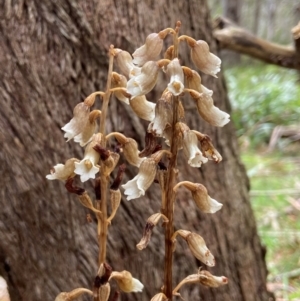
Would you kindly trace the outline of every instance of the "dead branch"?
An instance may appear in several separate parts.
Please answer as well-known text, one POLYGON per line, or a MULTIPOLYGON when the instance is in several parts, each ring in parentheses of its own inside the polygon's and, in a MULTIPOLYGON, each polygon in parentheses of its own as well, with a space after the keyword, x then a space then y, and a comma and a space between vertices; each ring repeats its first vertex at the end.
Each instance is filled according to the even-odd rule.
POLYGON ((214 22, 214 36, 219 43, 220 49, 227 49, 259 59, 265 62, 288 68, 300 70, 300 23, 292 29, 293 36, 295 41, 295 46, 286 46, 270 42, 266 40, 259 38, 242 28, 234 24, 229 20, 222 17, 217 17, 214 22))

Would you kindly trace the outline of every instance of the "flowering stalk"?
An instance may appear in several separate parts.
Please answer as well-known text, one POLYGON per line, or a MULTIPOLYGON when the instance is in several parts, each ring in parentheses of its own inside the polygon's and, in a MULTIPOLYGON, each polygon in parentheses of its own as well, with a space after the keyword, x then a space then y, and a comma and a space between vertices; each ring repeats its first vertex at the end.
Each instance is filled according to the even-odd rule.
MULTIPOLYGON (((98 209, 100 209, 102 213, 102 219, 97 223, 101 222, 101 225, 98 225, 98 231, 99 253, 99 265, 105 262, 106 258, 107 231, 108 224, 107 221, 107 200, 108 180, 107 176, 102 173, 100 175, 100 179, 101 187, 100 185, 101 197, 101 202, 98 201, 97 205, 98 209)), ((111 79, 113 70, 114 50, 114 46, 111 44, 109 52, 109 63, 106 90, 105 94, 103 98, 102 109, 101 108, 102 115, 100 123, 100 127, 99 132, 103 135, 103 139, 101 141, 101 145, 105 150, 106 146, 105 132, 106 118, 109 100, 111 95, 110 86, 111 88, 111 79)), ((100 167, 103 171, 104 167, 104 163, 101 159, 100 163, 100 167)))
MULTIPOLYGON (((166 194, 162 197, 166 202, 165 206, 163 205, 162 209, 162 213, 166 216, 169 221, 166 225, 165 232, 165 249, 164 272, 164 293, 170 301, 172 298, 172 277, 173 255, 173 245, 172 238, 174 230, 173 222, 174 218, 174 212, 173 207, 175 200, 175 194, 173 188, 175 184, 177 172, 176 173, 177 161, 177 156, 179 147, 178 139, 178 135, 176 131, 176 125, 178 121, 178 110, 180 101, 178 96, 173 96, 173 120, 172 127, 170 152, 173 154, 169 162, 167 173, 166 184, 165 185, 166 190, 161 193, 166 194)), ((178 35, 181 23, 177 21, 175 32, 173 36, 173 42, 174 46, 173 53, 173 59, 178 56, 178 35)))
MULTIPOLYGON (((81 288, 59 294, 57 300, 72 300, 83 293, 93 294, 93 301, 107 301, 111 294, 110 282, 115 280, 120 290, 127 293, 143 291, 143 284, 128 271, 114 271, 106 262, 108 228, 116 214, 121 202, 122 194, 119 188, 126 165, 119 166, 118 174, 108 190, 111 173, 117 166, 121 154, 127 162, 139 169, 136 176, 121 186, 128 201, 142 197, 155 180, 159 182, 162 192, 160 212, 152 214, 147 221, 142 238, 136 246, 140 250, 145 249, 150 242, 153 228, 162 220, 165 231, 165 239, 164 278, 161 292, 155 295, 152 300, 172 300, 173 295, 179 295, 178 290, 187 283, 199 283, 213 287, 227 283, 227 277, 216 277, 205 271, 186 277, 173 291, 172 274, 173 256, 177 235, 185 240, 192 254, 209 267, 215 266, 215 258, 206 245, 203 237, 196 233, 181 229, 174 232, 174 206, 178 188, 182 186, 189 190, 197 207, 204 213, 213 214, 222 208, 222 204, 211 198, 204 184, 185 181, 176 183, 177 173, 177 159, 181 148, 189 166, 198 168, 210 160, 218 163, 223 159, 214 147, 209 136, 189 128, 185 122, 183 105, 180 99, 183 93, 190 95, 194 101, 200 116, 211 125, 222 127, 229 121, 229 115, 214 106, 212 97, 213 93, 201 84, 201 77, 196 71, 181 65, 178 56, 178 46, 180 41, 186 41, 191 50, 192 61, 202 71, 215 77, 220 68, 220 59, 210 52, 207 43, 184 35, 178 36, 181 24, 178 20, 175 30, 168 28, 148 36, 145 44, 133 53, 133 57, 127 52, 110 45, 108 74, 105 92, 99 91, 93 93, 75 107, 72 120, 62 128, 68 141, 72 139, 85 148, 83 159, 73 158, 66 160, 65 164, 57 164, 51 170, 48 179, 64 181, 67 191, 77 195, 80 203, 94 213, 97 219, 97 235, 99 247, 98 258, 98 272, 94 280, 93 291, 81 288), (134 113, 141 118, 150 121, 145 138, 145 147, 141 152, 136 141, 118 132, 106 133, 106 121, 109 101, 112 94, 119 100, 131 107, 134 113), (159 100, 155 103, 148 101, 145 95, 153 89, 157 82, 161 68, 169 78, 169 83, 159 100), (96 201, 94 202, 84 188, 76 186, 74 178, 79 175, 82 182, 95 178, 98 172, 100 173, 95 182, 96 201), (173 45, 168 48, 162 60, 158 58, 163 48, 164 39, 169 34, 173 34, 173 45), (101 110, 92 110, 97 94, 103 98, 101 110), (107 142, 112 137, 118 142, 118 151, 111 150, 107 142), (113 72, 114 57, 123 75, 113 72), (157 143, 158 139, 165 139, 166 146, 157 143), (100 118, 99 132, 95 134, 98 118, 100 118), (108 199, 111 204, 111 211, 108 218, 108 199), (168 157, 168 165, 164 164, 163 157, 168 157)), ((119 294, 113 293, 111 300, 116 300, 119 294)))

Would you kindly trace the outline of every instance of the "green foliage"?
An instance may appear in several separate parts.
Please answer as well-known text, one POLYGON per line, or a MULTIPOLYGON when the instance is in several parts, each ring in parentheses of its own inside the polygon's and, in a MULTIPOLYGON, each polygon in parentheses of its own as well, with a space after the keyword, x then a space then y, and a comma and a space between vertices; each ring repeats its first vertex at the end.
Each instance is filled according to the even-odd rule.
POLYGON ((236 126, 238 136, 245 135, 250 138, 252 147, 263 143, 267 143, 274 127, 278 125, 289 125, 299 123, 300 105, 300 85, 297 81, 299 76, 296 71, 286 69, 271 65, 259 64, 250 63, 228 69, 225 73, 228 86, 230 100, 233 108, 232 119, 236 126))
POLYGON ((259 154, 258 152, 250 151, 242 155, 242 160, 246 166, 251 183, 251 189, 250 194, 252 207, 254 211, 257 222, 259 232, 263 243, 267 248, 267 263, 270 274, 270 281, 279 283, 281 281, 284 287, 289 287, 279 292, 284 295, 288 293, 288 300, 297 300, 300 296, 299 275, 293 278, 283 277, 285 276, 277 277, 277 275, 289 273, 300 268, 300 209, 292 204, 300 204, 298 200, 300 193, 300 176, 299 172, 300 166, 300 157, 286 157, 283 153, 259 154))

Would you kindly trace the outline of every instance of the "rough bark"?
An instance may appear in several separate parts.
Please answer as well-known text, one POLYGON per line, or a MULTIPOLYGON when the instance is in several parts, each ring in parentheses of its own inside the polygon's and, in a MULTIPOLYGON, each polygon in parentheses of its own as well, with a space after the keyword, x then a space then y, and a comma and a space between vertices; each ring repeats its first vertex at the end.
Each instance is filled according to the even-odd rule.
MULTIPOLYGON (((73 107, 91 93, 104 87, 107 67, 106 51, 111 43, 130 52, 137 46, 141 45, 148 34, 174 25, 176 20, 182 20, 182 33, 208 41, 212 52, 216 53, 216 46, 205 1, 188 0, 184 1, 92 1, 59 0, 55 1, 25 0, 14 1, 6 0, 0 7, 0 97, 1 101, 0 124, 0 173, 2 186, 1 193, 0 229, 0 273, 8 280, 12 300, 51 301, 61 291, 69 291, 77 287, 90 287, 97 270, 97 257, 96 224, 86 222, 87 210, 81 207, 74 196, 68 195, 62 183, 46 181, 45 177, 50 167, 71 157, 81 158, 83 150, 72 143, 65 143, 61 128, 71 118, 73 107)), ((200 213, 195 207, 187 193, 182 192, 177 202, 176 213, 176 228, 191 229, 203 236, 216 259, 216 267, 209 269, 213 274, 228 276, 229 284, 219 289, 208 289, 198 286, 189 286, 182 290, 182 296, 188 300, 269 300, 265 285, 267 273, 264 258, 265 252, 260 243, 248 197, 249 185, 244 168, 240 163, 235 134, 232 123, 221 129, 211 127, 199 119, 192 101, 187 112, 187 120, 190 127, 210 135, 223 157, 223 162, 217 165, 210 162, 200 169, 192 169, 181 160, 179 179, 203 183, 208 189, 210 195, 224 204, 223 209, 213 216, 200 213)), ((159 291, 162 284, 163 243, 162 228, 156 228, 148 248, 141 252, 134 248, 141 236, 146 219, 151 214, 159 211, 159 194, 158 184, 153 184, 146 197, 129 202, 124 201, 110 229, 108 248, 109 262, 115 270, 129 270, 146 285, 146 290, 142 294, 122 295, 122 300, 146 300, 159 291)), ((113 100, 110 105, 111 112, 107 131, 118 130, 143 142, 145 123, 134 116, 129 108, 113 100)), ((175 253, 174 284, 188 275, 196 272, 200 263, 194 259, 183 243, 179 242, 175 253)), ((204 84, 214 90, 214 103, 223 110, 230 111, 222 73, 217 80, 203 76, 204 84)), ((132 178, 138 170, 129 167, 126 178, 132 178)), ((184 52, 182 59, 183 63, 187 62, 188 53, 184 52)), ((158 94, 152 93, 154 101, 158 94)))

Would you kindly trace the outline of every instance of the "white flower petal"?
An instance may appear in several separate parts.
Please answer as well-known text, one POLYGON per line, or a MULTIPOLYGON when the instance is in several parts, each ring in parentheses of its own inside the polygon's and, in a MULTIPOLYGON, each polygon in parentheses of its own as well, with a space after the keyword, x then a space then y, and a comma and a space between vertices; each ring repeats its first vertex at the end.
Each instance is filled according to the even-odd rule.
POLYGON ((134 278, 132 278, 132 292, 142 292, 142 291, 144 287, 144 286, 138 279, 134 278))

